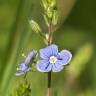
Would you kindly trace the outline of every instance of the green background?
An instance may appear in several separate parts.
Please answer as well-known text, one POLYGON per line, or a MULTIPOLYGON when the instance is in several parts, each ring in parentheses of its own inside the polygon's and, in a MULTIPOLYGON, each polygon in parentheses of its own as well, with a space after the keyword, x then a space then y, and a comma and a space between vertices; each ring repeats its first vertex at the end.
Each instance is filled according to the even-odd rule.
MULTIPOLYGON (((58 29, 54 34, 53 39, 53 43, 57 44, 58 45, 60 50, 63 49, 67 49, 71 51, 73 55, 73 58, 69 66, 66 66, 64 70, 62 72, 58 73, 52 73, 52 96, 95 96, 96 94, 96 48, 96 44, 95 46, 96 40, 96 0, 58 0, 57 6, 58 4, 59 18, 59 22, 58 29)), ((20 55, 23 53, 27 54, 27 53, 30 49, 34 48, 38 50, 43 47, 45 47, 45 45, 42 39, 36 33, 32 31, 28 22, 28 20, 33 19, 39 23, 43 30, 43 31, 47 31, 47 27, 45 25, 42 14, 42 9, 40 3, 41 0, 0 0, 0 96, 16 96, 14 91, 17 85, 19 85, 20 81, 21 79, 22 81, 23 76, 19 77, 14 76, 16 70, 16 66, 19 62, 20 64, 24 58, 20 55)), ((43 73, 35 72, 31 73, 31 71, 28 75, 28 81, 31 85, 32 91, 31 95, 34 96, 46 96, 47 90, 47 74, 43 73)))

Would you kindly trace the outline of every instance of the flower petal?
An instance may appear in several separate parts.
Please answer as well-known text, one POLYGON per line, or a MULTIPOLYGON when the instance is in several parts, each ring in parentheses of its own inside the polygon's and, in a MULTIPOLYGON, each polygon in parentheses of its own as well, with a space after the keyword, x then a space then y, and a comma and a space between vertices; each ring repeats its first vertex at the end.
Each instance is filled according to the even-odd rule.
POLYGON ((20 63, 17 69, 17 71, 15 75, 18 76, 19 76, 29 71, 29 67, 28 66, 27 67, 25 63, 21 63, 21 65, 20 63))
POLYGON ((27 72, 17 71, 15 75, 18 76, 22 75, 27 72))
POLYGON ((29 51, 29 53, 25 59, 24 63, 26 63, 26 65, 30 64, 31 59, 32 60, 36 57, 37 53, 33 48, 30 53, 29 51))
POLYGON ((52 64, 48 63, 50 62, 46 60, 40 60, 38 61, 36 66, 38 71, 43 72, 50 72, 52 68, 52 64))
POLYGON ((58 53, 58 47, 54 44, 51 45, 46 48, 41 49, 40 52, 40 57, 44 59, 49 59, 51 55, 52 56, 56 56, 58 53))
POLYGON ((57 56, 58 54, 58 46, 54 44, 53 44, 49 46, 48 47, 48 48, 51 54, 51 56, 57 56))
POLYGON ((40 57, 44 59, 49 59, 50 55, 51 55, 49 50, 47 49, 49 48, 42 48, 44 49, 40 49, 40 57))
POLYGON ((62 65, 57 61, 54 65, 53 63, 52 70, 54 72, 59 72, 63 70, 64 66, 62 65))
POLYGON ((24 72, 27 70, 28 70, 28 66, 24 63, 20 64, 18 69, 24 72))
POLYGON ((62 60, 60 60, 62 63, 62 65, 65 65, 69 63, 72 57, 72 55, 70 51, 66 50, 62 50, 60 53, 60 58, 58 58, 62 60))

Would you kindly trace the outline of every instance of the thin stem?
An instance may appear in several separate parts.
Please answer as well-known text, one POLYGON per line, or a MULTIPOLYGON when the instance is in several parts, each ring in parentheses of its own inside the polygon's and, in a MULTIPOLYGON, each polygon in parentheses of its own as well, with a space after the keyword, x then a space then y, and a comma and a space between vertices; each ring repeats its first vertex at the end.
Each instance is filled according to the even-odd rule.
POLYGON ((52 41, 52 24, 50 22, 48 29, 48 45, 50 45, 52 41))
POLYGON ((27 85, 28 82, 27 81, 27 73, 24 74, 24 79, 27 85))
POLYGON ((51 96, 51 72, 48 72, 48 96, 51 96))
MULTIPOLYGON (((48 46, 51 44, 52 40, 52 24, 50 22, 48 29, 48 46)), ((52 71, 48 72, 48 96, 51 96, 51 72, 52 71)))

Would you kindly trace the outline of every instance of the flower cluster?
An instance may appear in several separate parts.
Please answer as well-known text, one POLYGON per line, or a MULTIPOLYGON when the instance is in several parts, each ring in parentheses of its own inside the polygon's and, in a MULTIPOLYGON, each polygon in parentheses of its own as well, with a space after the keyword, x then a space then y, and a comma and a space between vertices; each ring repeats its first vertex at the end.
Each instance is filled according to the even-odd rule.
MULTIPOLYGON (((50 71, 54 72, 58 72, 63 71, 61 70, 65 67, 62 65, 67 65, 70 61, 72 57, 72 56, 71 52, 67 50, 63 50, 60 52, 58 52, 58 46, 54 44, 50 45, 48 47, 41 49, 40 50, 40 57, 44 60, 41 60, 37 61, 36 67, 38 71, 43 72, 50 72, 50 71)), ((33 48, 30 53, 29 51, 29 53, 25 59, 23 63, 19 64, 18 68, 17 69, 16 76, 22 75, 23 74, 29 71, 30 67, 30 62, 34 60, 34 58, 36 58, 37 53, 33 48)))
POLYGON ((19 76, 29 71, 31 64, 31 60, 32 62, 35 58, 37 54, 37 53, 33 48, 26 57, 23 63, 19 64, 17 69, 16 76, 19 76))
POLYGON ((50 72, 51 71, 55 72, 59 72, 65 67, 62 65, 65 65, 69 63, 72 57, 72 56, 71 52, 67 50, 63 50, 59 53, 58 54, 58 49, 57 45, 53 44, 51 45, 46 48, 44 48, 40 50, 40 57, 44 60, 41 60, 37 61, 37 65, 36 66, 38 71, 43 72, 50 72))

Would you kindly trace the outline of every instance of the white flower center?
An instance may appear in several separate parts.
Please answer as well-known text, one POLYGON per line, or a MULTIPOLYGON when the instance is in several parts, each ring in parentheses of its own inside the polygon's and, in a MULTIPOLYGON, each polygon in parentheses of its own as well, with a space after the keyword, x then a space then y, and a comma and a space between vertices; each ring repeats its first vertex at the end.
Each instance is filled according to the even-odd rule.
POLYGON ((49 60, 51 64, 52 63, 54 63, 58 60, 57 59, 55 56, 51 56, 49 60))

